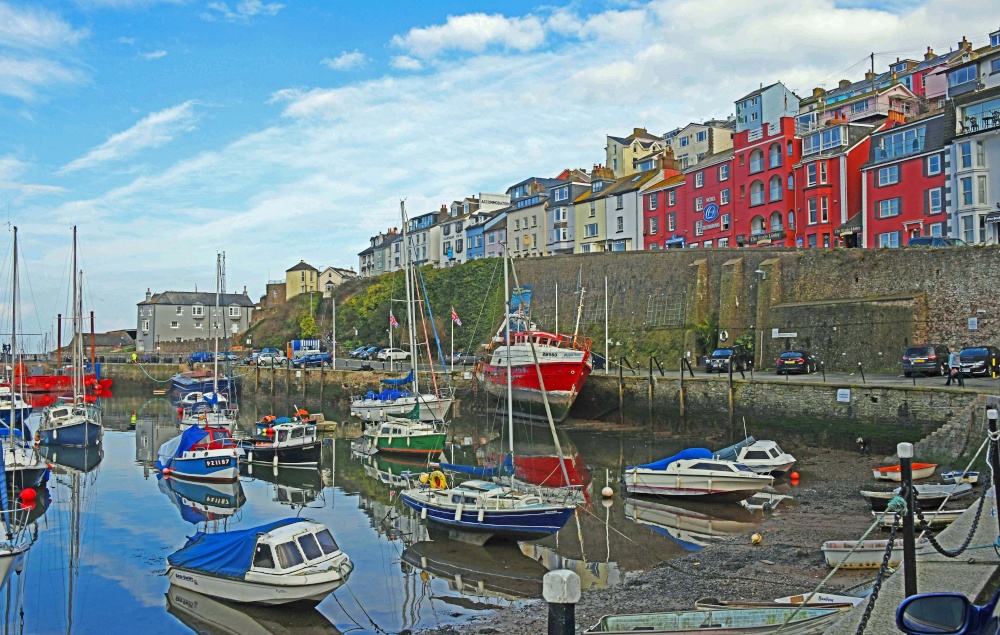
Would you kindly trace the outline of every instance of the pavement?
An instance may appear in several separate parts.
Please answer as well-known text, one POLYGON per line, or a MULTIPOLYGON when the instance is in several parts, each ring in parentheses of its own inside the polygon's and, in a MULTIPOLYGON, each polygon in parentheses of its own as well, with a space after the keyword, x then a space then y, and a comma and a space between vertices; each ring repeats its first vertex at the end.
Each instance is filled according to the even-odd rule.
MULTIPOLYGON (((1000 565, 1000 559, 992 547, 999 535, 995 496, 990 491, 987 496, 979 524, 970 544, 971 548, 956 558, 948 559, 929 547, 917 551, 917 589, 919 593, 942 592, 961 593, 973 600, 987 587, 1000 565)), ((865 631, 866 635, 896 635, 900 633, 895 623, 896 610, 905 597, 903 574, 905 564, 884 582, 865 631)), ((974 510, 970 510, 937 535, 938 542, 947 549, 955 549, 963 543, 972 525, 974 510)), ((862 603, 826 631, 824 635, 854 635, 868 603, 862 603)), ((970 507, 978 500, 970 501, 970 507)))

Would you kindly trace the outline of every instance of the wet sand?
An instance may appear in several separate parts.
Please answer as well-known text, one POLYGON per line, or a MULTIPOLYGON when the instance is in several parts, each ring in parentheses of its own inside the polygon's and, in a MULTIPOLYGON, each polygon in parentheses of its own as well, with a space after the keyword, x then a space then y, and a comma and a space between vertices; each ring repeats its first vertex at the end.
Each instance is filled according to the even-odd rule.
MULTIPOLYGON (((753 531, 714 542, 701 551, 670 560, 647 571, 627 573, 623 583, 615 587, 585 591, 576 609, 577 631, 582 632, 606 613, 652 612, 693 608, 696 600, 709 597, 725 600, 765 601, 784 596, 812 591, 829 572, 820 548, 824 540, 856 540, 872 523, 869 502, 858 493, 863 489, 890 489, 888 482, 875 482, 870 468, 883 465, 884 456, 861 457, 852 452, 798 448, 790 448, 799 461, 793 469, 801 474, 798 486, 793 486, 786 475, 777 481, 776 489, 796 499, 768 514, 756 531, 764 538, 759 546, 750 544, 753 531)), ((431 629, 423 632, 453 635, 530 634, 546 633, 547 609, 543 601, 537 600, 478 615, 468 623, 431 629)), ((874 578, 875 570, 839 571, 822 590, 833 593, 874 578)), ((884 538, 888 536, 876 528, 870 538, 884 538)), ((617 496, 612 504, 623 504, 617 496)))

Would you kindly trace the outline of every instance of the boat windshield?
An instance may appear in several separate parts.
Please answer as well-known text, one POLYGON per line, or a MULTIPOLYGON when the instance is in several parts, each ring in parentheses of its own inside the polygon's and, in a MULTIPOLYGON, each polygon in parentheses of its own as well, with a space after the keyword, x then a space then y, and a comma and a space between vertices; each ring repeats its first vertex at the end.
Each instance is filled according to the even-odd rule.
POLYGON ((318 541, 324 552, 324 553, 329 554, 338 551, 339 547, 328 529, 324 529, 324 530, 315 535, 318 541))
POLYGON ((297 539, 298 544, 308 560, 314 560, 322 557, 323 553, 316 539, 313 534, 308 533, 300 536, 297 539))
POLYGON ((734 464, 732 467, 738 471, 747 472, 753 473, 754 471, 749 467, 745 465, 739 464, 734 464))
POLYGON ((272 551, 270 545, 263 543, 258 543, 255 549, 253 560, 253 567, 274 569, 274 561, 272 551))
POLYGON ((275 548, 279 563, 282 568, 290 568, 303 563, 303 559, 301 554, 293 541, 289 541, 278 545, 275 548))

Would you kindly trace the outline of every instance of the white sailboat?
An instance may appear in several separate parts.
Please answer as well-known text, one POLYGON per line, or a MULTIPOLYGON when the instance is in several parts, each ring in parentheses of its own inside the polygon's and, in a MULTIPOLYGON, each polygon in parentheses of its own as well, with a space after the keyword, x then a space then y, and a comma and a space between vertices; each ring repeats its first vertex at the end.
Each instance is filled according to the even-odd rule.
POLYGON ((201 395, 201 401, 197 403, 184 408, 180 422, 181 430, 193 426, 204 427, 222 427, 231 429, 235 422, 230 411, 227 407, 227 401, 219 392, 218 372, 219 346, 219 332, 225 327, 221 310, 220 299, 223 284, 225 252, 217 255, 215 307, 213 328, 214 332, 214 344, 212 386, 212 391, 201 395))
POLYGON ((101 442, 103 435, 103 427, 100 421, 100 407, 86 404, 85 400, 82 367, 83 358, 82 317, 82 295, 81 291, 82 273, 77 266, 77 227, 73 227, 73 326, 72 377, 73 399, 71 403, 50 406, 44 412, 36 436, 42 445, 87 446, 96 445, 101 442))
MULTIPOLYGON (((420 393, 418 362, 414 317, 417 310, 415 283, 409 256, 409 246, 407 242, 407 217, 405 209, 405 203, 401 201, 402 237, 404 253, 404 270, 407 310, 407 324, 411 358, 411 373, 401 380, 381 380, 391 387, 378 393, 371 392, 364 396, 352 398, 351 413, 366 422, 380 422, 393 417, 402 417, 414 411, 417 405, 420 421, 426 422, 441 421, 446 418, 453 402, 453 396, 450 389, 439 387, 432 393, 420 393), (408 393, 395 388, 408 383, 413 387, 408 393)), ((427 359, 431 360, 430 350, 427 359)), ((432 363, 430 373, 434 372, 432 363)))

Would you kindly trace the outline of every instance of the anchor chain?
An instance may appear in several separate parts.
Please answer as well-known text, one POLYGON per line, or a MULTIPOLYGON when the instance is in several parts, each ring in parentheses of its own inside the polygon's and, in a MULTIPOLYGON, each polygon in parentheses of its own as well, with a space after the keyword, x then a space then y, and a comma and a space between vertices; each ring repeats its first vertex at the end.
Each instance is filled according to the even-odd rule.
MULTIPOLYGON (((992 468, 990 462, 990 455, 993 450, 991 442, 987 450, 986 464, 989 474, 989 478, 983 485, 979 501, 969 533, 960 547, 955 550, 949 550, 942 547, 932 535, 928 534, 927 538, 934 549, 940 554, 948 558, 954 558, 960 555, 968 549, 977 530, 981 517, 988 489, 985 483, 992 483, 992 468)), ((918 506, 916 506, 915 514, 919 522, 919 527, 922 531, 926 531, 931 528, 924 518, 918 506)))
POLYGON ((892 551, 897 530, 897 523, 901 517, 899 511, 896 511, 886 548, 872 588, 872 592, 864 613, 860 621, 857 629, 855 635, 863 635, 878 597, 881 586, 884 580, 884 576, 888 568, 889 559, 892 551))

